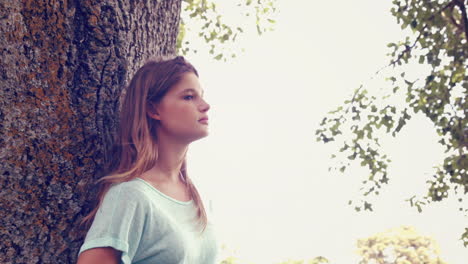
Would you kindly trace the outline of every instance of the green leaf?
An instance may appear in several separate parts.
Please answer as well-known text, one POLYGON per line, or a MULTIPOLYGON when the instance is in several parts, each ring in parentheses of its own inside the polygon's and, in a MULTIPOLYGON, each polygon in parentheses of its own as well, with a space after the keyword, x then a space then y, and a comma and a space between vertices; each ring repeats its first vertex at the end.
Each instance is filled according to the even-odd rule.
POLYGON ((425 58, 422 54, 420 57, 419 55, 419 64, 423 64, 425 60, 425 58))
POLYGON ((346 168, 346 166, 341 166, 343 167, 339 167, 341 168, 339 169, 341 173, 345 173, 344 172, 346 168))

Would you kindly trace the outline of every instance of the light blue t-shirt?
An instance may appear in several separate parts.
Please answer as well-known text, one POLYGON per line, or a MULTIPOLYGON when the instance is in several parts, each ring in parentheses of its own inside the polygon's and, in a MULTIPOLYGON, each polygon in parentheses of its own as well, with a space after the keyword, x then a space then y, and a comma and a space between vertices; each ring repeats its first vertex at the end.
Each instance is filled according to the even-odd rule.
POLYGON ((193 201, 184 202, 172 198, 164 194, 142 179, 136 178, 130 181, 117 184, 111 187, 105 196, 102 204, 98 210, 92 224, 80 249, 79 254, 88 249, 99 247, 112 247, 122 252, 121 263, 128 264, 208 264, 217 263, 218 244, 216 240, 213 223, 208 218, 208 225, 202 234, 198 227, 196 207, 193 201))

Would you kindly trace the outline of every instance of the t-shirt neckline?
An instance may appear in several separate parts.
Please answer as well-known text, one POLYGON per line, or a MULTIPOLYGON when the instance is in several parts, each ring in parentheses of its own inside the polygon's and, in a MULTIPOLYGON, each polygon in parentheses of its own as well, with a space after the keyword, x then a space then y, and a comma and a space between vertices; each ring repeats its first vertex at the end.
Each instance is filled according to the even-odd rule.
POLYGON ((193 199, 188 201, 181 201, 167 195, 162 192, 155 187, 151 184, 142 178, 137 177, 134 179, 136 179, 142 182, 148 186, 150 188, 163 197, 173 202, 183 205, 189 205, 193 204, 193 199))

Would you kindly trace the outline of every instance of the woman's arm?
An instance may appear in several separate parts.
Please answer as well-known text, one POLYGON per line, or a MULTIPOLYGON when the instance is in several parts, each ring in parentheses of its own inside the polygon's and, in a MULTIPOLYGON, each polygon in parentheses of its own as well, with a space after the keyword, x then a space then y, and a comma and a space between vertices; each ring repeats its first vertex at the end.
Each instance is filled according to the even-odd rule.
POLYGON ((86 250, 81 253, 78 258, 77 264, 120 264, 121 252, 111 247, 100 247, 98 248, 94 248, 86 250))

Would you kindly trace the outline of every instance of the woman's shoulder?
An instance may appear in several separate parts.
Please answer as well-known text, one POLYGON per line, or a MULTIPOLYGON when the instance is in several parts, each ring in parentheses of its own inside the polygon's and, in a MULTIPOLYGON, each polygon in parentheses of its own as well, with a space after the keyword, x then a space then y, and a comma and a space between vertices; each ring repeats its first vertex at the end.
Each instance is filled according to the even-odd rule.
POLYGON ((106 194, 106 196, 111 197, 114 199, 116 198, 121 199, 144 200, 148 199, 147 198, 144 187, 141 183, 141 182, 136 179, 131 180, 113 184, 109 189, 106 194))
POLYGON ((111 188, 118 189, 118 188, 125 189, 142 189, 142 185, 141 184, 139 180, 138 182, 138 178, 133 178, 133 179, 126 181, 121 182, 113 184, 111 188))

